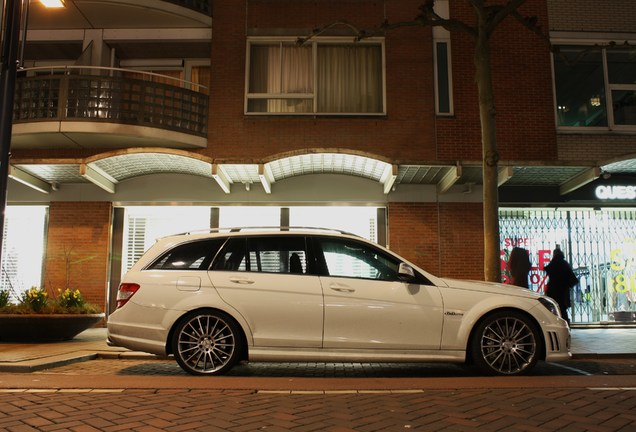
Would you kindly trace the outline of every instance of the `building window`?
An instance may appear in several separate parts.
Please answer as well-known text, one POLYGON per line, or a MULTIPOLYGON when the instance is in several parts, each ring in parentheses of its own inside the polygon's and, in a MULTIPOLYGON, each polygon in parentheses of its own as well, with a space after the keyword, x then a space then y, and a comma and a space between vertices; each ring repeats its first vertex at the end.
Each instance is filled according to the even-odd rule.
POLYGON ((435 41, 435 67, 436 113, 439 115, 453 115, 452 100, 451 73, 450 46, 450 40, 445 41, 435 41))
POLYGON ((248 41, 247 93, 245 111, 249 114, 290 114, 376 115, 385 113, 384 92, 384 62, 383 43, 379 41, 366 41, 355 43, 346 43, 340 40, 329 39, 313 41, 298 47, 293 40, 271 42, 273 41, 252 40, 248 41))
POLYGON ((555 89, 556 97, 557 125, 562 128, 606 128, 615 129, 634 128, 636 124, 636 48, 602 48, 586 46, 560 46, 560 53, 554 56, 555 89))

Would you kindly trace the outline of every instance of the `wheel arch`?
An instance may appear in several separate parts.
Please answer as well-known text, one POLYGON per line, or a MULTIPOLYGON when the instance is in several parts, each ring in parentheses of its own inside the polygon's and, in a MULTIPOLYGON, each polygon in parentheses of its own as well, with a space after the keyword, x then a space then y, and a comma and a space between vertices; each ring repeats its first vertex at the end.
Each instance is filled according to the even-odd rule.
POLYGON ((198 313, 215 312, 223 314, 227 316, 234 321, 234 322, 240 330, 241 352, 239 358, 241 360, 247 360, 249 347, 247 337, 244 329, 240 321, 235 318, 231 313, 221 309, 213 307, 201 307, 186 311, 177 319, 173 323, 168 333, 165 344, 166 344, 165 348, 167 355, 174 354, 172 347, 172 341, 175 332, 180 323, 184 321, 186 317, 194 313, 198 313))
POLYGON ((470 364, 474 363, 473 354, 471 349, 471 344, 475 336, 476 330, 482 322, 491 316, 501 312, 505 312, 508 311, 517 313, 527 318, 532 324, 534 326, 539 338, 538 349, 539 349, 538 356, 539 360, 545 360, 546 356, 546 345, 545 336, 541 326, 536 318, 525 310, 513 307, 502 307, 493 309, 485 313, 475 321, 470 331, 467 339, 465 348, 466 350, 466 362, 470 364))

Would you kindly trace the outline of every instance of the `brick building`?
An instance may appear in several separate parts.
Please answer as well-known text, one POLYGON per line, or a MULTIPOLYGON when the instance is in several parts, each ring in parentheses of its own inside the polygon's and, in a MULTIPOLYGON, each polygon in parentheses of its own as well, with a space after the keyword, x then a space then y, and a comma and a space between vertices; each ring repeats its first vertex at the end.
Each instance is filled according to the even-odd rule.
MULTIPOLYGON (((480 123, 470 36, 423 27, 408 27, 353 43, 353 29, 371 29, 384 22, 409 21, 415 16, 422 0, 150 0, 131 2, 67 0, 64 9, 48 10, 35 0, 31 1, 24 64, 16 88, 8 210, 26 206, 44 208, 41 219, 43 251, 39 284, 53 290, 68 283, 81 289, 90 300, 111 309, 120 276, 157 235, 194 228, 248 225, 313 225, 311 215, 321 212, 317 223, 344 229, 356 229, 438 276, 483 279, 483 257, 480 123), (295 41, 326 25, 327 29, 300 47, 295 41)), ((530 284, 542 290, 545 253, 559 243, 583 280, 574 299, 583 299, 589 284, 590 301, 573 314, 575 323, 615 319, 614 312, 634 310, 630 285, 615 291, 617 277, 630 278, 629 262, 636 251, 625 238, 636 237, 633 191, 636 147, 636 50, 636 6, 617 0, 598 5, 590 0, 527 0, 521 13, 534 17, 565 56, 552 56, 543 41, 510 17, 492 35, 500 172, 502 261, 516 243, 529 249, 536 267, 530 284), (623 263, 611 265, 618 249, 623 263), (599 185, 606 194, 593 196, 599 185)), ((436 0, 438 14, 472 23, 472 11, 465 0, 436 0)), ((6 274, 16 274, 23 259, 8 245, 3 260, 6 274)), ((8 213, 7 240, 17 218, 8 213)))

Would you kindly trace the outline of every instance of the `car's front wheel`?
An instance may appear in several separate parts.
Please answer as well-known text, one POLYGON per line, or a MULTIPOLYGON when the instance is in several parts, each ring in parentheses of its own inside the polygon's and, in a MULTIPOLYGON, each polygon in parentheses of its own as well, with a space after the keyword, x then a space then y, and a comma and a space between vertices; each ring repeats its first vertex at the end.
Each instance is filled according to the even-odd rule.
POLYGON ((511 311, 501 311, 488 316, 477 325, 471 341, 471 355, 476 365, 485 373, 489 375, 521 375, 527 373, 535 366, 539 359, 539 334, 535 324, 527 317, 519 312, 511 311))
POLYGON ((223 374, 235 365, 239 358, 241 346, 240 330, 237 324, 227 314, 217 311, 195 311, 185 316, 178 325, 174 333, 172 343, 173 352, 180 367, 190 374, 197 375, 216 375, 223 374))

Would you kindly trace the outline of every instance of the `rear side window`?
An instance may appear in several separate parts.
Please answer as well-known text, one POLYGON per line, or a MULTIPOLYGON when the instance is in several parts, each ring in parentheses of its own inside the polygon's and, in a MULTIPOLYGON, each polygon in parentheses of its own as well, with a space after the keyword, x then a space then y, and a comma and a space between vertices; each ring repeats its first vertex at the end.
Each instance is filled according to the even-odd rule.
POLYGON ((307 259, 305 243, 305 238, 301 236, 263 236, 265 237, 231 238, 218 256, 213 266, 213 270, 238 271, 273 273, 302 274, 307 274, 307 259))
POLYGON ((222 238, 214 238, 216 239, 201 240, 179 245, 165 253, 148 267, 148 269, 157 270, 207 270, 212 260, 226 239, 222 238))

